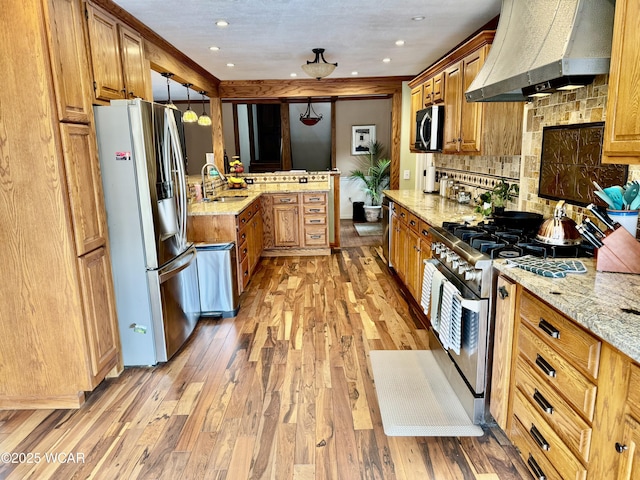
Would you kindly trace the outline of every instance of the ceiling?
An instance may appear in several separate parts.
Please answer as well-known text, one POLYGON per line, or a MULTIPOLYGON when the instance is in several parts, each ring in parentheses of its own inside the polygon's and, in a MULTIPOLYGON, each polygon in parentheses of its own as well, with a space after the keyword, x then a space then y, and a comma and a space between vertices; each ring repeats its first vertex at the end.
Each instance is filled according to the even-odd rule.
MULTIPOLYGON (((501 0, 325 0, 321 2, 314 0, 184 0, 177 2, 162 0, 113 0, 120 6, 221 80, 291 79, 294 72, 298 78, 308 78, 299 66, 314 58, 311 48, 324 48, 326 61, 339 64, 331 78, 358 77, 395 76, 415 76, 500 13, 501 0), (216 27, 215 22, 224 19, 229 23, 227 27, 216 27), (397 40, 403 40, 405 45, 397 46, 397 40), (421 21, 411 20, 415 17, 425 17, 421 21), (218 51, 209 50, 213 46, 219 47, 218 51)), ((154 74, 154 99, 166 99, 166 79, 154 74)), ((173 85, 171 91, 172 99, 186 99, 186 89, 173 85)))

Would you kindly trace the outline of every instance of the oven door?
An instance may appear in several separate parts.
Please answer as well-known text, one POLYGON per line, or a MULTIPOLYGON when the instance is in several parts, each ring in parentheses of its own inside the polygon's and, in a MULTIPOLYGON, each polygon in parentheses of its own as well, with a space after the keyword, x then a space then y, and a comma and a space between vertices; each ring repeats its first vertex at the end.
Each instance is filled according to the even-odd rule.
POLYGON ((432 319, 431 327, 440 347, 444 349, 455 364, 470 389, 477 395, 482 395, 485 390, 486 380, 489 300, 480 298, 442 265, 436 262, 436 267, 448 283, 450 287, 445 287, 444 281, 439 291, 431 290, 431 304, 437 304, 437 319, 432 319), (443 328, 442 314, 451 312, 451 308, 446 305, 453 295, 457 307, 453 309, 460 313, 452 315, 458 319, 450 322, 448 328, 443 328), (451 347, 451 343, 459 344, 451 347), (454 342, 450 341, 453 336, 454 342))

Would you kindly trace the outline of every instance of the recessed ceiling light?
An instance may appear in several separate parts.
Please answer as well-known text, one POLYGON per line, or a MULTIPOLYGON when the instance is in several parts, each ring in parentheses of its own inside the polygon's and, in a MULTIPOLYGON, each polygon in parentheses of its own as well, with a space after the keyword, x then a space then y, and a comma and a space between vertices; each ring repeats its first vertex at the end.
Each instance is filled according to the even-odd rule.
POLYGON ((212 46, 208 48, 212 51, 219 51, 220 49, 220 48, 216 46, 212 46))
POLYGON ((403 46, 405 43, 405 41, 403 40, 397 40, 395 43, 395 45, 399 46, 403 46))
POLYGON ((358 75, 358 72, 357 71, 353 71, 352 70, 351 75, 358 75))
POLYGON ((295 73, 291 73, 290 76, 293 77, 297 77, 297 74, 295 73))
POLYGON ((411 18, 413 19, 411 20, 416 21, 421 21, 425 19, 425 16, 415 16, 411 18))
POLYGON ((233 63, 227 63, 226 66, 229 67, 233 67, 236 65, 233 63))
POLYGON ((385 63, 387 63, 391 62, 391 58, 384 58, 382 61, 385 63))
POLYGON ((229 25, 227 21, 225 20, 220 20, 216 22, 216 26, 221 27, 225 27, 229 25))

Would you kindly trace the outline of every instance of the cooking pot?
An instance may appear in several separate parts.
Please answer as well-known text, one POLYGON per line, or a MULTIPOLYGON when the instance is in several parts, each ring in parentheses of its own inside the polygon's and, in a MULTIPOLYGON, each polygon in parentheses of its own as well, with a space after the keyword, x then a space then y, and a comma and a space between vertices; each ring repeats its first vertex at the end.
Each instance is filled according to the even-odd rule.
POLYGON ((493 223, 497 226, 502 226, 515 229, 520 229, 527 233, 533 233, 537 232, 544 217, 541 214, 521 211, 503 211, 501 212, 496 212, 492 215, 493 223))
POLYGON ((556 206, 553 217, 544 221, 540 227, 536 236, 536 240, 542 243, 553 245, 577 245, 582 242, 582 238, 576 227, 576 222, 572 219, 566 216, 565 201, 561 199, 556 206))

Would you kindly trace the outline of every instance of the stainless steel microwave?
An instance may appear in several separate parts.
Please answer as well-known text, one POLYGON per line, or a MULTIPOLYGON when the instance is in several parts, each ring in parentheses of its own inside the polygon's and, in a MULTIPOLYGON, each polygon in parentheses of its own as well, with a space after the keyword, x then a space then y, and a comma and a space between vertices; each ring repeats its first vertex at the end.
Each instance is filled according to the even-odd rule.
POLYGON ((444 120, 444 106, 438 105, 434 105, 416 112, 416 136, 415 149, 422 151, 442 151, 444 120))

